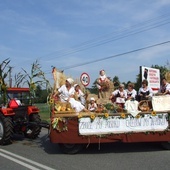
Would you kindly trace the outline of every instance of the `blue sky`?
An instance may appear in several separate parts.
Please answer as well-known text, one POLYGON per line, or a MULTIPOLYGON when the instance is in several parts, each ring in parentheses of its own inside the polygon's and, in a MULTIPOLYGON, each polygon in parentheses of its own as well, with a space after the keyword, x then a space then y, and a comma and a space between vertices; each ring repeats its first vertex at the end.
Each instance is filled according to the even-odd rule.
POLYGON ((76 67, 71 66, 77 65, 103 58, 131 51, 163 42, 170 41, 170 0, 147 0, 143 1, 139 0, 76 0, 6 0, 0 2, 0 58, 2 62, 5 58, 10 58, 13 69, 12 76, 23 68, 29 72, 32 64, 37 58, 48 79, 52 82, 51 65, 64 70, 66 75, 78 79, 83 72, 87 72, 90 76, 92 84, 98 76, 100 69, 105 69, 108 77, 118 76, 121 82, 136 81, 136 76, 139 72, 139 66, 144 66, 149 67, 152 65, 157 65, 164 66, 169 61, 170 51, 170 43, 128 54, 89 64, 76 67))

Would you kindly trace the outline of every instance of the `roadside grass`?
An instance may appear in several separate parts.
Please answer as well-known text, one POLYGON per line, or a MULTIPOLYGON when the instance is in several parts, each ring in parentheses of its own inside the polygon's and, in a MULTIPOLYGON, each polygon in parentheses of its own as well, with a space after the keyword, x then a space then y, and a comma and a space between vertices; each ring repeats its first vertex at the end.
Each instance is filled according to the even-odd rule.
POLYGON ((39 115, 40 115, 42 122, 43 120, 46 121, 50 122, 50 109, 48 104, 46 103, 38 103, 34 104, 40 109, 39 115))

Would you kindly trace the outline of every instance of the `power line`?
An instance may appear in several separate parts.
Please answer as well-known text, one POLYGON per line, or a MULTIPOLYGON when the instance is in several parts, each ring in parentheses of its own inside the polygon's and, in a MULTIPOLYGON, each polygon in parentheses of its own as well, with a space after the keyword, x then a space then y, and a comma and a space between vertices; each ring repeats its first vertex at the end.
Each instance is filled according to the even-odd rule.
POLYGON ((130 51, 118 54, 111 56, 98 59, 90 61, 84 63, 74 64, 76 65, 72 65, 65 67, 59 69, 61 70, 67 70, 72 68, 79 67, 81 66, 90 64, 105 60, 107 60, 113 58, 119 57, 125 55, 139 51, 140 51, 151 48, 162 45, 170 43, 170 41, 166 41, 164 42, 152 45, 145 47, 130 51))
MULTIPOLYGON (((130 26, 129 28, 123 29, 120 31, 114 32, 107 34, 104 35, 92 40, 82 43, 81 44, 71 48, 74 48, 69 50, 65 49, 59 50, 50 54, 52 54, 56 55, 52 57, 48 57, 48 61, 50 59, 54 59, 58 58, 75 53, 92 48, 103 45, 104 44, 121 39, 122 39, 129 36, 143 32, 159 27, 170 23, 169 18, 170 17, 169 14, 165 14, 156 18, 148 20, 144 22, 134 25, 130 26), (108 34, 110 36, 111 35, 111 37, 107 38, 108 34), (112 33, 114 33, 117 34, 113 36, 112 33), (58 52, 58 54, 55 53, 58 52), (156 20, 156 24, 155 22, 156 20), (160 22, 157 22, 158 21, 160 22)), ((46 56, 48 56, 47 54, 46 56)))

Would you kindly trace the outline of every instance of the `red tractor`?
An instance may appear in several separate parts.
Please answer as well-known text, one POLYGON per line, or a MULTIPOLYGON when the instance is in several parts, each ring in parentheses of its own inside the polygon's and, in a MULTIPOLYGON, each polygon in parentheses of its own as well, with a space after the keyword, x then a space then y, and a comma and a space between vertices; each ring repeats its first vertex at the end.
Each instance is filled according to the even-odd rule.
POLYGON ((39 114, 39 109, 35 106, 33 104, 33 96, 32 98, 30 92, 29 88, 8 88, 6 92, 6 94, 2 94, 5 92, 1 91, 0 96, 0 143, 1 145, 10 144, 12 141, 12 137, 14 133, 19 134, 24 134, 26 138, 27 137, 33 139, 37 138, 41 130, 41 120, 39 114), (4 103, 4 99, 6 100, 4 103))

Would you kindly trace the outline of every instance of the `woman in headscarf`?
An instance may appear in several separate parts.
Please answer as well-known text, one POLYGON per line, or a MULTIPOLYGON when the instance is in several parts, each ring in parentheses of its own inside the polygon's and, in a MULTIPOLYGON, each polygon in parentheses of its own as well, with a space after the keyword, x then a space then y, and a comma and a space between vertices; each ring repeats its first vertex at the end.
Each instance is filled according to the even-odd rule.
POLYGON ((74 98, 75 90, 73 85, 74 81, 72 78, 68 78, 65 83, 64 85, 63 85, 58 89, 59 95, 61 102, 68 102, 70 103, 72 108, 75 109, 76 112, 84 111, 88 111, 87 110, 80 102, 75 100, 74 98))

